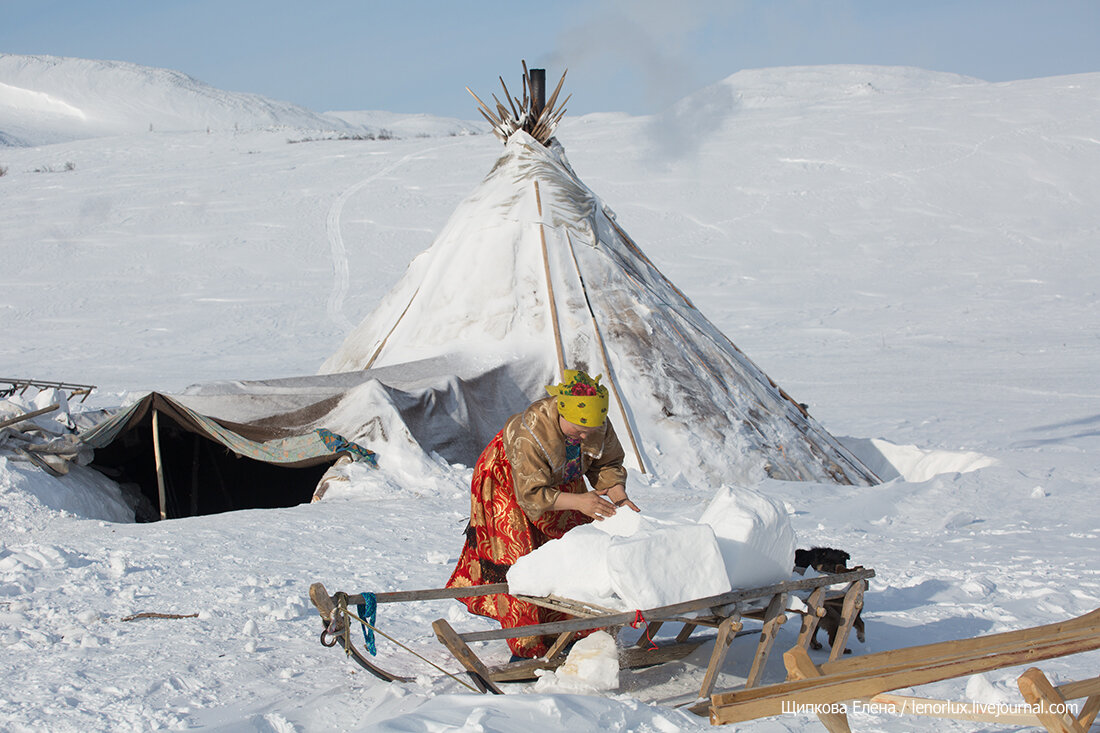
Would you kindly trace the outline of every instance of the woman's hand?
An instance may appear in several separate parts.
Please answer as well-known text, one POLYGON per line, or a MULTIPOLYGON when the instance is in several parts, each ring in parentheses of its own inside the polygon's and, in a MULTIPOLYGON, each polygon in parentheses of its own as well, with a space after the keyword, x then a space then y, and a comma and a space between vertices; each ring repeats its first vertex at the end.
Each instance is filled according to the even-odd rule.
POLYGON ((577 494, 566 492, 560 492, 552 507, 553 510, 576 510, 599 521, 614 515, 616 511, 615 504, 592 490, 583 494, 577 494))
POLYGON ((617 484, 606 491, 606 497, 617 507, 627 506, 637 513, 641 511, 627 496, 626 490, 624 484, 617 484))

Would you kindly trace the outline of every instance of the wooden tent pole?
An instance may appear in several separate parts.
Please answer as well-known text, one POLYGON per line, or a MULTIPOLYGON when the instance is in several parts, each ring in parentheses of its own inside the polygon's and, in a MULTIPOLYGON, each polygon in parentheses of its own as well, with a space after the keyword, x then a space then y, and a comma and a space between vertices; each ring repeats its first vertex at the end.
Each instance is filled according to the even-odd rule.
POLYGON ((198 502, 200 458, 201 439, 197 432, 194 436, 193 451, 192 474, 190 505, 190 516, 198 516, 198 502))
POLYGON ((389 338, 396 329, 408 311, 419 292, 419 287, 418 287, 402 312, 391 328, 383 338, 363 369, 362 371, 369 370, 379 355, 386 344, 389 338))
POLYGON ((60 403, 54 403, 44 408, 22 414, 13 418, 7 419, 0 421, 0 428, 4 428, 13 425, 15 425, 38 416, 46 414, 58 409, 60 403))
POLYGON ((564 380, 565 364, 563 347, 558 319, 553 285, 551 277, 544 225, 542 219, 543 214, 539 187, 539 183, 535 179, 534 186, 539 222, 539 230, 546 280, 548 291, 550 311, 550 317, 555 340, 560 379, 564 380))
POLYGON ((597 320, 588 295, 587 290, 571 240, 567 232, 566 237, 585 301, 588 307, 605 371, 611 384, 619 410, 622 416, 628 438, 642 474, 646 473, 645 465, 640 453, 635 435, 624 405, 618 385, 611 370, 606 346, 597 320))
POLYGON ((155 465, 157 478, 160 515, 161 520, 166 519, 166 491, 162 461, 159 433, 159 411, 154 408, 152 412, 152 433, 154 452, 155 465))

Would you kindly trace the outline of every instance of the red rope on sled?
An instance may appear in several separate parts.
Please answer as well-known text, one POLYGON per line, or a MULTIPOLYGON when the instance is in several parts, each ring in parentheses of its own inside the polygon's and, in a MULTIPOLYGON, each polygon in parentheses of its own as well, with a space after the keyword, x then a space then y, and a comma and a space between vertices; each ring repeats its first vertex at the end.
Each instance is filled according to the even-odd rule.
POLYGON ((658 649, 658 648, 650 634, 648 621, 645 619, 641 610, 636 610, 634 619, 630 624, 631 628, 638 628, 639 625, 644 624, 645 627, 644 632, 645 637, 650 645, 647 649, 647 651, 653 651, 658 649))

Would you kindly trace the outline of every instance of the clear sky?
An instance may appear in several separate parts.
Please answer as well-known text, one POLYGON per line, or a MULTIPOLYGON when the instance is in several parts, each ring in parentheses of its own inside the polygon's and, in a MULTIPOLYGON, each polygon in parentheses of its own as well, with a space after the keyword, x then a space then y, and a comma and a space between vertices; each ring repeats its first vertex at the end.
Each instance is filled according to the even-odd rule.
POLYGON ((1100 70, 1100 0, 610 0, 420 0, 313 0, 0 0, 0 52, 119 60, 179 70, 221 89, 256 93, 323 111, 376 109, 477 119, 476 108, 464 86, 484 96, 499 90, 499 75, 519 95, 520 59, 547 70, 548 84, 554 84, 567 67, 570 114, 604 111, 649 112, 742 69, 795 65, 842 64, 902 65, 963 74, 993 82, 1100 70))

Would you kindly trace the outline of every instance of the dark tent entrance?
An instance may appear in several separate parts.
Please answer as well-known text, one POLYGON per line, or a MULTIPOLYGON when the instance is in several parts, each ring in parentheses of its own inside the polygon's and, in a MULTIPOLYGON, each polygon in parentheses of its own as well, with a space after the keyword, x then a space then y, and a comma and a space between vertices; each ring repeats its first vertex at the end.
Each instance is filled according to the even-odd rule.
POLYGON ((135 518, 140 522, 210 514, 244 509, 287 507, 309 502, 328 467, 343 453, 361 449, 324 430, 279 437, 272 428, 218 421, 195 412, 165 395, 153 393, 81 437, 96 450, 91 466, 123 485, 134 499, 135 518))
MULTIPOLYGON (((287 507, 309 502, 316 487, 328 466, 324 464, 293 468, 236 455, 220 443, 184 429, 172 420, 158 414, 161 473, 163 478, 165 499, 164 518, 177 518, 245 509, 287 507)), ((133 429, 105 448, 97 449, 92 466, 122 484, 136 485, 140 497, 135 508, 136 521, 154 521, 161 518, 160 495, 150 412, 133 429)))

